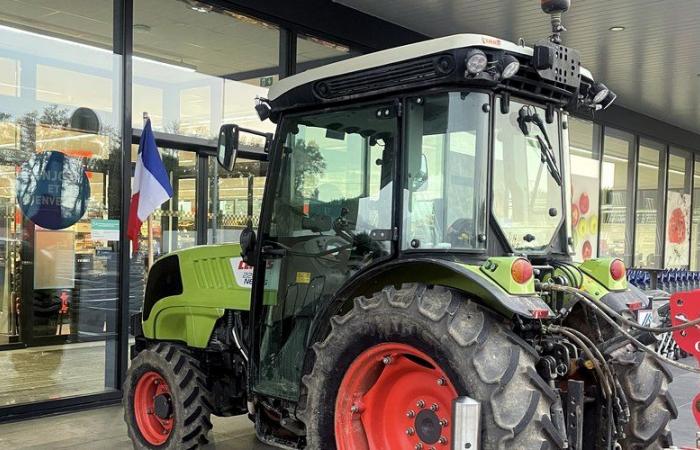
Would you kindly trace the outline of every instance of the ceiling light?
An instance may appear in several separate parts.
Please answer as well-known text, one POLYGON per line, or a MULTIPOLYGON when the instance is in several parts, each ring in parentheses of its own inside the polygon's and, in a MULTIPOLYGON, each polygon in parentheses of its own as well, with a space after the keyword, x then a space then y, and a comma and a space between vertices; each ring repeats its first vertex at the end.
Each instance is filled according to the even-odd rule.
POLYGON ((151 57, 149 58, 137 56, 133 56, 133 59, 139 61, 148 63, 164 67, 171 69, 175 69, 191 73, 196 72, 196 66, 188 65, 181 61, 176 63, 172 62, 167 62, 154 59, 151 57))
POLYGON ((609 31, 618 32, 624 31, 627 28, 623 26, 613 26, 609 28, 609 31))
POLYGON ((213 6, 202 2, 197 0, 184 0, 184 2, 188 4, 189 8, 194 11, 202 13, 206 13, 211 12, 214 8, 213 6))

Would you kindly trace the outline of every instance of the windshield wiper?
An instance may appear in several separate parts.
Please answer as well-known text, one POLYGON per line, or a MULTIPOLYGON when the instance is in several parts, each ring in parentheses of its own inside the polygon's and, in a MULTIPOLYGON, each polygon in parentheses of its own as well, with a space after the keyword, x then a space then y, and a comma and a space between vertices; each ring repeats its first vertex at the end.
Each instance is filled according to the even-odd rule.
POLYGON ((548 170, 558 185, 561 186, 562 182, 561 174, 557 166, 552 147, 545 125, 533 107, 526 105, 520 109, 517 121, 520 128, 524 136, 529 136, 529 130, 528 123, 535 123, 538 127, 542 136, 536 135, 541 152, 541 161, 547 165, 548 170))
POLYGON ((547 165, 548 170, 558 186, 561 186, 562 182, 560 171, 556 165, 553 154, 550 147, 549 148, 541 136, 536 135, 540 147, 541 153, 541 161, 547 165))

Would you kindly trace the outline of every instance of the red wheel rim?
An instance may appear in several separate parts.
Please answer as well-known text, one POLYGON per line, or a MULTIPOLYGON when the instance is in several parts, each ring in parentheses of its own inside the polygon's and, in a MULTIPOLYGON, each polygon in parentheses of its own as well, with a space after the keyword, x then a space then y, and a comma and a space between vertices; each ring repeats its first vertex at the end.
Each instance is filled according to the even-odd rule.
POLYGON ((164 378, 157 372, 153 371, 147 371, 139 379, 135 388, 134 401, 134 408, 135 418, 139 429, 143 437, 149 444, 157 446, 166 442, 172 432, 174 419, 171 412, 164 413, 162 405, 159 412, 156 409, 156 398, 160 396, 160 402, 170 402, 171 396, 170 390, 168 385, 164 378))
POLYGON ((422 448, 449 449, 451 407, 457 393, 451 381, 431 357, 410 345, 395 343, 383 343, 365 350, 352 363, 342 379, 335 404, 335 427, 336 445, 339 450, 406 449, 422 448))

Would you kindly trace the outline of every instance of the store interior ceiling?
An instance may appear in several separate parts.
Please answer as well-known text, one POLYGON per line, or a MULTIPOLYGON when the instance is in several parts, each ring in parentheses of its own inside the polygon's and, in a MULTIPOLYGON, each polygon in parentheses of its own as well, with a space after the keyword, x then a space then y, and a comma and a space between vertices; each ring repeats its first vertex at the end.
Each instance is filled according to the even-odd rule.
MULTIPOLYGON (((564 25, 569 29, 564 35, 564 44, 581 51, 583 62, 596 77, 618 93, 618 104, 633 110, 695 132, 700 132, 700 34, 697 27, 700 22, 700 0, 572 0, 572 7, 564 16, 564 25)), ((485 34, 517 42, 522 37, 530 45, 547 36, 550 30, 549 19, 541 10, 539 0, 425 0, 418 2, 407 0, 333 0, 339 3, 431 37, 437 37, 464 32, 485 34)))
MULTIPOLYGON (((191 69, 203 74, 236 78, 236 74, 269 71, 268 76, 278 72, 279 44, 279 34, 276 26, 265 22, 222 10, 205 8, 196 0, 140 0, 134 2, 134 54, 150 59, 191 69)), ((112 0, 0 0, 0 25, 15 27, 43 34, 50 33, 56 37, 112 49, 112 0)), ((302 62, 332 58, 347 50, 316 39, 299 39, 297 53, 298 61, 302 62)))

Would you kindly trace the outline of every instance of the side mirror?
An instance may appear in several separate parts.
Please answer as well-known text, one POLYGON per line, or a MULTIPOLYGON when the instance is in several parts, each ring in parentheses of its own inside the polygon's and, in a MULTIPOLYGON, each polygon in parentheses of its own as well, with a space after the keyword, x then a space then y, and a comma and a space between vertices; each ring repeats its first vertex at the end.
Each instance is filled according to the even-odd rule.
POLYGON ((250 223, 242 231, 240 237, 241 252, 241 256, 244 262, 250 266, 254 266, 253 259, 254 261, 255 248, 257 240, 256 239, 256 234, 252 227, 250 223))
POLYGON ((219 134, 218 142, 217 159, 220 166, 228 171, 232 170, 235 164, 236 155, 238 150, 240 128, 234 124, 226 124, 221 126, 219 134))
POLYGON ((243 132, 257 137, 258 138, 248 136, 243 139, 243 147, 247 150, 254 152, 261 150, 266 153, 269 152, 273 137, 272 133, 266 133, 240 127, 234 124, 225 124, 220 127, 218 142, 217 159, 220 166, 228 171, 232 170, 235 164, 236 157, 241 145, 240 133, 243 132), (262 143, 260 138, 265 139, 262 143))

